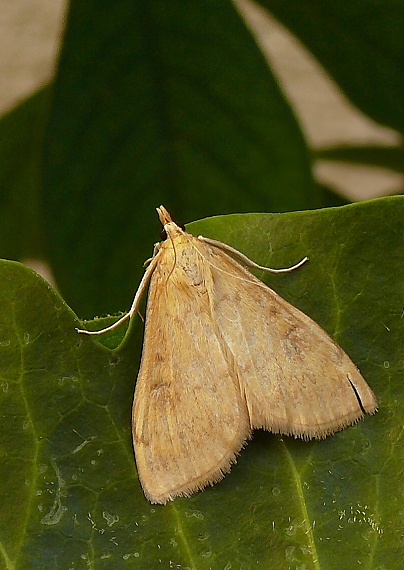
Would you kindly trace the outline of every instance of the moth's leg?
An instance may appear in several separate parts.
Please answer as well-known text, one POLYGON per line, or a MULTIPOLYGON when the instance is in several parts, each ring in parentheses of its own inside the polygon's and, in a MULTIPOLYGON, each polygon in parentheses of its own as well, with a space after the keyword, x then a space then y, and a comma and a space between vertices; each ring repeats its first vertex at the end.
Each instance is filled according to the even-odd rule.
POLYGON ((150 264, 157 254, 159 252, 161 244, 162 243, 158 242, 154 244, 154 245, 152 257, 148 258, 143 264, 143 267, 147 267, 150 264))
POLYGON ((198 236, 198 239, 227 253, 233 257, 237 259, 247 266, 253 268, 262 270, 267 272, 276 273, 283 273, 290 272, 298 268, 308 261, 308 257, 305 257, 300 261, 296 264, 292 266, 287 268, 275 269, 259 265, 250 259, 242 253, 234 248, 226 244, 219 241, 204 237, 205 236, 198 236))
POLYGON ((158 259, 157 253, 150 261, 148 266, 140 283, 134 298, 132 304, 128 313, 123 316, 113 324, 105 328, 98 331, 89 331, 81 329, 76 329, 77 332, 81 334, 92 335, 90 336, 98 335, 114 330, 124 322, 132 317, 137 310, 138 306, 143 294, 147 287, 152 274, 156 266, 158 259))

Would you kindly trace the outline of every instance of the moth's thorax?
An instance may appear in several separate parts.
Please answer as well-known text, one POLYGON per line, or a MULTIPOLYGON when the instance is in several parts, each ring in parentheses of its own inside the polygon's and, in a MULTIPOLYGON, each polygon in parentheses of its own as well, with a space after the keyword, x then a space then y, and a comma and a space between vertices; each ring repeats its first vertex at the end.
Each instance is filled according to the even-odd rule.
POLYGON ((161 256, 157 271, 163 279, 165 276, 174 281, 176 286, 193 287, 203 288, 210 282, 210 267, 206 262, 204 245, 198 239, 184 231, 174 223, 165 224, 165 229, 168 236, 166 240, 160 244, 161 256))

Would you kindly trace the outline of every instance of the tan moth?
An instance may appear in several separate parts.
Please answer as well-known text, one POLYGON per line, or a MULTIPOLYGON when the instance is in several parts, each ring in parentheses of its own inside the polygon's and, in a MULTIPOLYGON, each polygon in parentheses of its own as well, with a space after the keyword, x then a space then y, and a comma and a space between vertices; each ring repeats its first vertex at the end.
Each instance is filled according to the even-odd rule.
POLYGON ((255 428, 306 438, 322 438, 358 421, 366 413, 373 414, 377 408, 376 397, 352 361, 321 327, 251 274, 244 265, 275 273, 291 271, 304 263, 306 258, 293 267, 277 270, 259 266, 228 245, 201 236, 195 237, 177 226, 164 206, 156 209, 168 238, 156 245, 129 312, 110 327, 99 331, 78 331, 87 334, 99 334, 113 329, 137 312, 139 302, 149 283, 142 358, 135 390, 133 410, 133 440, 138 473, 146 497, 153 503, 164 503, 178 496, 187 496, 223 478, 255 428))

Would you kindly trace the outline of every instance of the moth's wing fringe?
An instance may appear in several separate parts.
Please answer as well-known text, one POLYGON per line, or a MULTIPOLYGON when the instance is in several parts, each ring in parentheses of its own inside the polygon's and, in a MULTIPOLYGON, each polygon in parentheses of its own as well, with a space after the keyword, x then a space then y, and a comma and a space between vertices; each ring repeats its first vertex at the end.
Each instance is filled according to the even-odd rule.
POLYGON ((357 423, 364 418, 365 414, 363 412, 352 418, 345 418, 341 419, 339 425, 337 426, 321 428, 321 426, 317 425, 312 428, 307 428, 303 431, 296 428, 291 429, 286 424, 275 426, 271 425, 253 426, 256 428, 263 429, 275 433, 288 436, 292 436, 296 439, 302 439, 306 441, 314 439, 321 440, 333 434, 357 423))
POLYGON ((213 486, 224 478, 231 470, 232 466, 237 463, 237 459, 241 452, 253 435, 251 430, 246 436, 237 450, 233 452, 232 456, 228 458, 227 464, 220 467, 220 469, 213 474, 213 470, 210 472, 203 475, 205 480, 195 483, 195 479, 172 492, 156 497, 151 497, 147 492, 145 488, 144 491, 147 498, 152 504, 163 504, 163 505, 180 497, 190 498, 195 492, 201 491, 209 486, 213 486), (206 481, 207 476, 210 478, 206 481))

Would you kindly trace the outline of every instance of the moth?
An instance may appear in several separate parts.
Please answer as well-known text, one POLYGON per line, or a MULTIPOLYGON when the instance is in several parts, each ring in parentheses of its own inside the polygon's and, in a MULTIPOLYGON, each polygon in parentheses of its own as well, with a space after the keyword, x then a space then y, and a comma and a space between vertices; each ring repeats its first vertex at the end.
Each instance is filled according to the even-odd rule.
POLYGON ((194 237, 176 224, 164 207, 160 206, 157 210, 167 238, 156 245, 129 312, 111 326, 100 331, 78 331, 87 334, 99 334, 113 329, 137 312, 140 300, 149 283, 142 357, 135 390, 133 410, 133 442, 139 478, 146 497, 153 503, 164 504, 178 496, 187 496, 222 479, 255 428, 263 428, 272 432, 306 438, 322 438, 358 421, 365 413, 372 414, 377 410, 377 399, 357 368, 346 354, 320 326, 250 273, 246 267, 277 273, 291 271, 302 265, 307 258, 292 267, 278 270, 260 266, 230 246, 202 236, 194 237))

